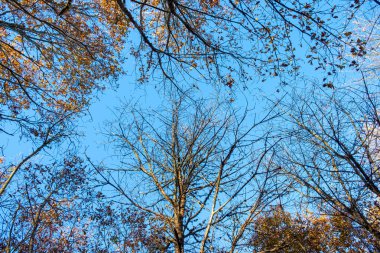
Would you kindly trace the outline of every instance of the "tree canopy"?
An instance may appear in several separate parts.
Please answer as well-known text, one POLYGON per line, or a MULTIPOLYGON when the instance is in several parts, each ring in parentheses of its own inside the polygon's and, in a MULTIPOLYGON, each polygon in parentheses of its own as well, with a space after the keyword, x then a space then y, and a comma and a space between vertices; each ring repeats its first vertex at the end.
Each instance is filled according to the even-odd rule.
POLYGON ((380 161, 379 38, 380 2, 376 0, 194 0, 1 0, 0 5, 0 252, 100 252, 176 252, 222 253, 249 252, 380 252, 380 161), (99 122, 83 123, 96 114, 106 121, 95 134, 91 128, 99 122), (104 108, 110 104, 115 107, 111 113, 104 108))

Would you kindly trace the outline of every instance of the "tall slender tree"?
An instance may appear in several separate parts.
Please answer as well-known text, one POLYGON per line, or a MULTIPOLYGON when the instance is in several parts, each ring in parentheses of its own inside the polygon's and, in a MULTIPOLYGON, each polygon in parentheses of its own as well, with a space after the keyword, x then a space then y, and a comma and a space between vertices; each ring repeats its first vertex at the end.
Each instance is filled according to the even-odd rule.
POLYGON ((155 111, 151 113, 135 110, 122 116, 113 126, 109 132, 110 141, 116 145, 117 153, 122 165, 116 168, 95 167, 103 179, 103 184, 114 189, 117 196, 113 200, 132 206, 152 217, 164 228, 161 232, 168 247, 179 253, 191 251, 207 252, 218 250, 234 252, 247 240, 246 231, 250 229, 255 218, 267 205, 287 191, 286 183, 279 188, 276 183, 277 168, 272 165, 272 158, 276 141, 271 139, 270 129, 263 129, 276 116, 271 112, 254 122, 247 123, 248 111, 242 114, 227 110, 228 106, 221 104, 214 105, 203 101, 195 101, 182 97, 173 102, 169 110, 155 111), (126 119, 132 119, 129 123, 126 119))

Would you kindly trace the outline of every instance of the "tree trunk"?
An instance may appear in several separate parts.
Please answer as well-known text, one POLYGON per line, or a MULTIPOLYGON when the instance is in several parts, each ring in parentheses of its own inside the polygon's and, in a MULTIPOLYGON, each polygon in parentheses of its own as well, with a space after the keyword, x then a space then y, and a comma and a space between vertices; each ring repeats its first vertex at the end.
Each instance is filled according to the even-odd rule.
POLYGON ((176 215, 175 220, 174 228, 175 242, 175 253, 184 253, 184 241, 183 222, 183 216, 181 215, 176 215))
POLYGON ((175 215, 174 233, 175 235, 175 253, 184 253, 184 226, 183 222, 185 211, 185 206, 186 198, 187 197, 183 196, 180 198, 179 209, 175 215))

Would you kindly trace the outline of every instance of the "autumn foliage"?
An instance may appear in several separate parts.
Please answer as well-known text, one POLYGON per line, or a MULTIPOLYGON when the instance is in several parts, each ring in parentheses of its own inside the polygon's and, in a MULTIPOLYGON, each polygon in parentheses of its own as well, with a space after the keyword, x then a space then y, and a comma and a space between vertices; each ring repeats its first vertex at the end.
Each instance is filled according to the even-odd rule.
POLYGON ((3 109, 11 115, 17 116, 30 108, 41 111, 80 111, 87 102, 93 91, 101 87, 100 81, 118 76, 120 72, 120 53, 123 47, 122 42, 128 27, 122 19, 118 20, 118 13, 109 1, 97 1, 93 2, 83 1, 34 1, 16 1, 10 0, 1 2, 0 9, 2 16, 0 27, 1 38, 0 65, 0 74, 2 82, 0 100, 3 109))
POLYGON ((372 252, 378 250, 380 245, 367 231, 359 228, 354 222, 343 215, 336 213, 331 215, 297 214, 293 215, 285 210, 280 206, 275 206, 269 211, 260 216, 255 223, 255 230, 252 240, 253 252, 282 252, 286 253, 309 252, 348 252, 352 253, 357 252, 372 252))
POLYGON ((12 253, 63 253, 90 252, 203 253, 268 252, 291 253, 380 252, 380 87, 378 81, 380 0, 293 0, 143 0, 0 0, 0 253, 12 253), (108 89, 116 89, 123 84, 130 96, 131 100, 117 107, 101 130, 92 136, 86 121, 94 113, 91 106, 108 89), (152 109, 153 92, 139 101, 130 83, 142 89, 156 88, 161 104, 152 109), (100 143, 105 143, 103 152, 94 151, 100 143))

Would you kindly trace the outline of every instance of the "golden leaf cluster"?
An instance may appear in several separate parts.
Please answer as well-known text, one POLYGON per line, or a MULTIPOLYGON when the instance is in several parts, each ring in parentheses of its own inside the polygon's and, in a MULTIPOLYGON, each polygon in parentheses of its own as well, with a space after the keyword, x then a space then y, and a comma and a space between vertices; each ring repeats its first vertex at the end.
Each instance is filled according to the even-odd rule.
POLYGON ((1 1, 0 10, 3 14, 0 25, 0 76, 1 80, 0 93, 0 104, 6 108, 15 116, 33 106, 42 109, 66 111, 78 111, 87 103, 89 95, 98 88, 101 80, 116 77, 120 71, 119 61, 121 51, 123 47, 123 38, 128 29, 127 21, 116 10, 114 1, 74 1, 69 5, 64 1, 34 1, 30 0, 16 1, 1 1))

